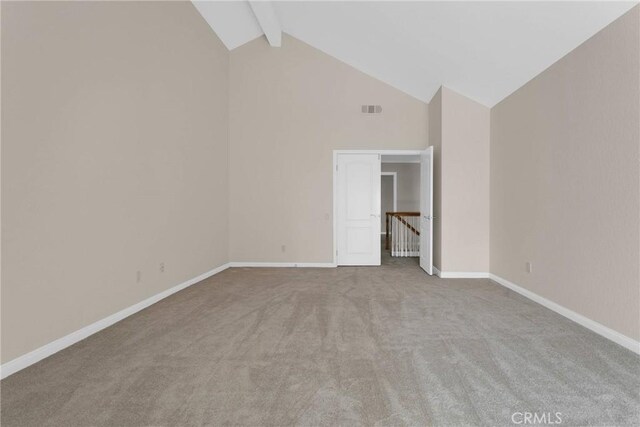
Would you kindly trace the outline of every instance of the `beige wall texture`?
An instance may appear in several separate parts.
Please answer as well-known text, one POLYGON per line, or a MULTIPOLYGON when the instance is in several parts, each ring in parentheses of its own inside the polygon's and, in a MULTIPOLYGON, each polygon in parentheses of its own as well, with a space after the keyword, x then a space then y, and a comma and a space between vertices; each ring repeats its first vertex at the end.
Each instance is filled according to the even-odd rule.
POLYGON ((397 177, 398 195, 397 202, 399 211, 420 211, 420 163, 382 163, 381 168, 382 172, 397 172, 397 177))
POLYGON ((491 118, 491 272, 636 340, 640 339, 640 169, 640 7, 636 6, 492 109, 491 118), (532 262, 533 270, 529 275, 524 268, 527 261, 532 262))
POLYGON ((227 262, 227 141, 228 53, 190 2, 3 2, 1 27, 2 81, 2 357, 3 363, 227 262), (136 282, 136 271, 142 271, 140 284, 136 282), (165 262, 165 272, 160 274, 159 263, 165 262))
POLYGON ((442 271, 451 272, 489 272, 490 218, 489 196, 490 192, 490 109, 445 87, 442 91, 441 193, 442 271))
POLYGON ((443 86, 433 98, 429 106, 430 126, 430 145, 434 145, 434 212, 434 265, 442 272, 489 272, 490 212, 489 204, 490 116, 490 109, 443 86))
POLYGON ((230 54, 230 258, 235 261, 266 262, 333 262, 333 249, 333 165, 333 149, 424 149, 427 145, 427 128, 428 104, 411 97, 285 34, 281 48, 271 48, 262 37, 234 50, 230 54), (364 104, 382 105, 382 114, 362 114, 360 106, 364 104))
POLYGON ((393 203, 394 197, 394 193, 393 176, 387 175, 382 175, 381 178, 381 232, 385 234, 386 226, 386 217, 385 213, 394 211, 394 207, 393 203))

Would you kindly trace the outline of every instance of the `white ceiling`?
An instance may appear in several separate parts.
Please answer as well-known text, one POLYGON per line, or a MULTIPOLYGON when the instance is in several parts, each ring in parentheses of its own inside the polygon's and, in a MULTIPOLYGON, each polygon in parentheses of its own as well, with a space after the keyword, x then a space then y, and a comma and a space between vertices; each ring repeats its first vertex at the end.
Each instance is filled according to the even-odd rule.
MULTIPOLYGON (((388 2, 366 1, 353 2, 331 1, 311 2, 273 1, 282 31, 382 81, 423 101, 429 101, 440 86, 444 85, 487 106, 493 106, 631 8, 638 1, 616 2, 607 1, 595 2, 388 2)), ((247 2, 193 2, 228 49, 233 49, 264 34, 247 2)))

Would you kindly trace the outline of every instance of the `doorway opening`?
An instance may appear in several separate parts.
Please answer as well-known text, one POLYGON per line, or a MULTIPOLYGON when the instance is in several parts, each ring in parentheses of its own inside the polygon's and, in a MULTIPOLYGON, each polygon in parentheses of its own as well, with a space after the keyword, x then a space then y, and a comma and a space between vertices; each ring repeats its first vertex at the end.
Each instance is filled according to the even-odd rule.
POLYGON ((417 264, 429 274, 433 272, 432 260, 433 234, 432 218, 433 208, 433 146, 424 150, 334 150, 334 261, 337 266, 376 266, 402 263, 417 264))
POLYGON ((406 266, 419 266, 420 204, 420 155, 381 155, 381 265, 406 266))

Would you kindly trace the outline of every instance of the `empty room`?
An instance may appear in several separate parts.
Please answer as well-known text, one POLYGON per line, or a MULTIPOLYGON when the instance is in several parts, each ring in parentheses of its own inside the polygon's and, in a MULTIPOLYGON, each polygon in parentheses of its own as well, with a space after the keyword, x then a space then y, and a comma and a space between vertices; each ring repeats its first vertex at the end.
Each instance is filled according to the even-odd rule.
POLYGON ((609 1, 14 1, 0 0, 1 195, 0 284, 0 425, 5 426, 512 426, 517 425, 640 426, 640 3, 609 1))

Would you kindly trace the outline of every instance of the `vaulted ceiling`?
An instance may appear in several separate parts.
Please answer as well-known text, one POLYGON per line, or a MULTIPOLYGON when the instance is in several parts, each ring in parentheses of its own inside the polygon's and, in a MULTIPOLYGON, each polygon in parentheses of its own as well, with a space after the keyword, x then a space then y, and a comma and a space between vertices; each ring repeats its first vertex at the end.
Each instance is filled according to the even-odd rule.
POLYGON ((315 2, 273 1, 265 18, 265 5, 246 1, 222 2, 194 1, 195 5, 228 49, 233 49, 265 34, 274 45, 272 37, 277 30, 278 42, 280 30, 382 81, 427 103, 440 86, 444 85, 490 107, 496 104, 634 6, 638 2, 392 2, 360 1, 356 2, 326 1, 315 2))

